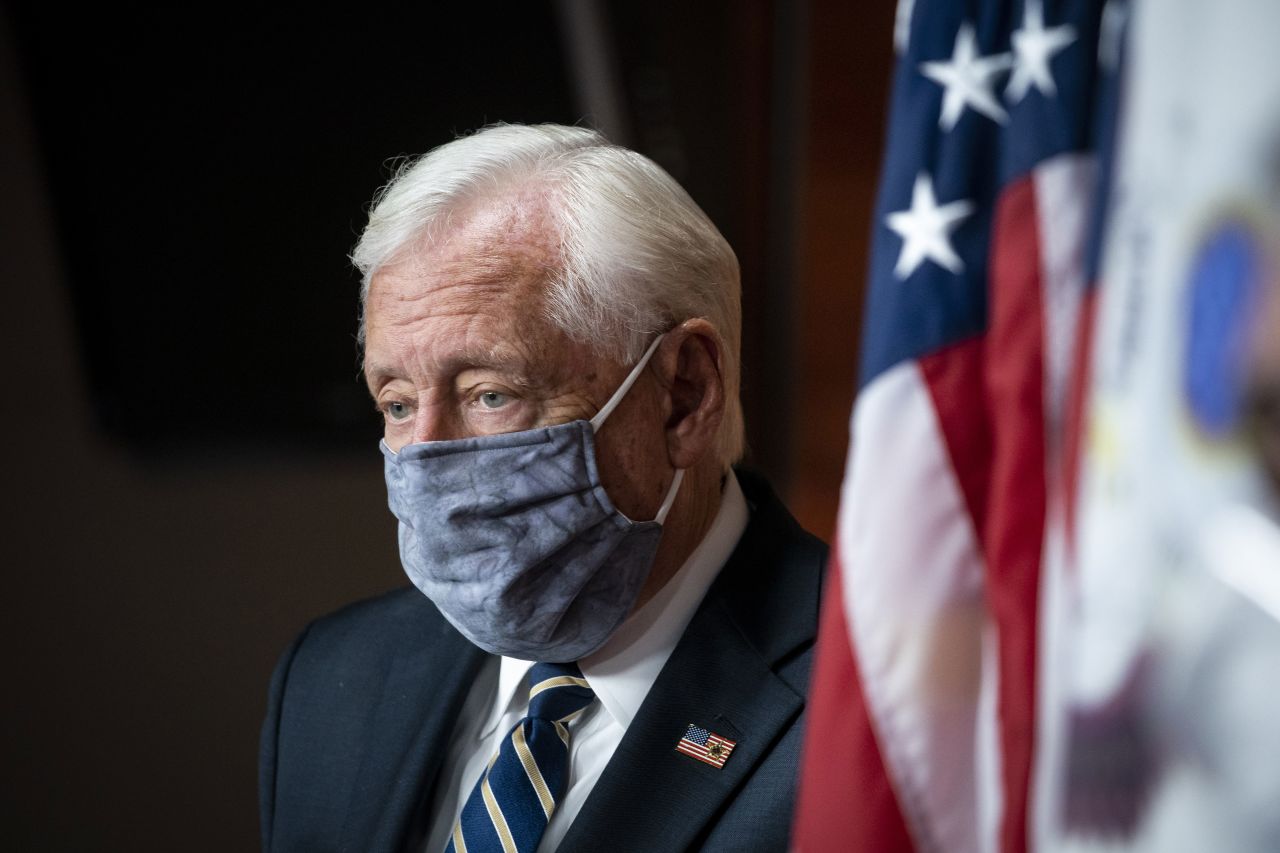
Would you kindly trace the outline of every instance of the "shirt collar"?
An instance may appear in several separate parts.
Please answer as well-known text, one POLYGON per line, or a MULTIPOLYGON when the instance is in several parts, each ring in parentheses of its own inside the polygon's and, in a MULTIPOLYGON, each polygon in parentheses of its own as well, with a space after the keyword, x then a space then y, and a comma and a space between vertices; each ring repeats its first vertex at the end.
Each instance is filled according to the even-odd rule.
MULTIPOLYGON (((629 726, 718 572, 727 561, 748 523, 748 506, 734 472, 728 472, 718 512, 706 534, 673 577, 646 604, 630 616, 600 649, 579 661, 579 667, 607 713, 624 729, 629 726)), ((501 658, 497 692, 481 735, 488 738, 508 712, 527 703, 527 675, 534 662, 505 656, 501 658)))
POLYGON ((527 688, 525 684, 528 673, 535 663, 531 661, 503 656, 500 660, 500 665, 496 697, 490 708, 489 716, 481 732, 481 739, 488 738, 497 727, 502 718, 510 711, 517 701, 527 705, 527 688))

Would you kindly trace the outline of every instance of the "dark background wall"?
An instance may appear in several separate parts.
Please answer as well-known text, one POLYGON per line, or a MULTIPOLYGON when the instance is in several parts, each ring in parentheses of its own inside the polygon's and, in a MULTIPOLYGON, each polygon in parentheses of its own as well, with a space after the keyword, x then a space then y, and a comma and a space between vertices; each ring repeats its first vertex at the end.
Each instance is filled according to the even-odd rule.
POLYGON ((0 350, 7 368, 0 447, 0 565, 4 570, 4 815, 8 850, 236 850, 256 847, 256 739, 270 667, 288 640, 313 616, 402 582, 375 444, 379 428, 360 386, 354 333, 356 278, 345 261, 372 191, 385 180, 387 158, 420 152, 489 121, 590 121, 655 158, 688 187, 737 248, 744 268, 745 398, 754 463, 776 479, 808 527, 830 535, 853 387, 858 309, 889 64, 892 8, 861 12, 836 2, 567 2, 512 4, 502 15, 420 3, 421 9, 193 18, 144 11, 78 12, 14 1, 0 10, 0 278, 5 296, 0 350))

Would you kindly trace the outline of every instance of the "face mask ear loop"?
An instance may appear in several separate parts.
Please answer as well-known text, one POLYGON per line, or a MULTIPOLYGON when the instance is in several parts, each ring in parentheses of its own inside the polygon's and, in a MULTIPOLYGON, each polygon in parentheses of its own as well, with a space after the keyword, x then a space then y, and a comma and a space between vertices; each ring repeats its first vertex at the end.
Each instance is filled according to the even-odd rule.
POLYGON ((670 510, 674 503, 681 483, 684 475, 684 469, 676 469, 669 491, 654 520, 659 524, 663 524, 670 510))
POLYGON ((655 338, 642 357, 611 398, 590 421, 593 431, 597 433, 607 418, 622 400, 639 376, 665 335, 665 333, 655 338))

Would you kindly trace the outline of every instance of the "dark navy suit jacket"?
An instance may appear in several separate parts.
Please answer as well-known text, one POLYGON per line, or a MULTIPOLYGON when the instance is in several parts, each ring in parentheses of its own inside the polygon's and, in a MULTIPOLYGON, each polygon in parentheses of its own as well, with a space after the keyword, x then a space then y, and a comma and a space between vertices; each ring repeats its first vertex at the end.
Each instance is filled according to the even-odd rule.
MULTIPOLYGON (((708 592, 558 850, 564 853, 583 851, 783 851, 787 848, 826 547, 799 527, 763 481, 739 471, 751 518, 735 551, 708 592), (738 743, 721 770, 691 758, 674 748, 691 722, 738 743)), ((311 624, 283 655, 272 681, 259 758, 263 848, 270 851, 345 851, 369 853, 416 850, 425 832, 426 812, 457 716, 486 654, 457 633, 420 592, 409 588, 354 605, 311 624)))

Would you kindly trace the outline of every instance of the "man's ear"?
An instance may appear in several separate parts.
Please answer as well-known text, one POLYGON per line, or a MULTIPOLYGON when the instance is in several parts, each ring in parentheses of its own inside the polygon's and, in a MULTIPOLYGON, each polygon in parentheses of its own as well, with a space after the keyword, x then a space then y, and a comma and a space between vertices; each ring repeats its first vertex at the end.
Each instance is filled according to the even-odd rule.
POLYGON ((715 327, 703 318, 694 318, 684 322, 667 333, 657 354, 669 399, 670 413, 666 425, 668 456, 674 468, 691 469, 709 454, 715 454, 719 429, 724 415, 725 397, 722 360, 724 349, 723 341, 715 327))

